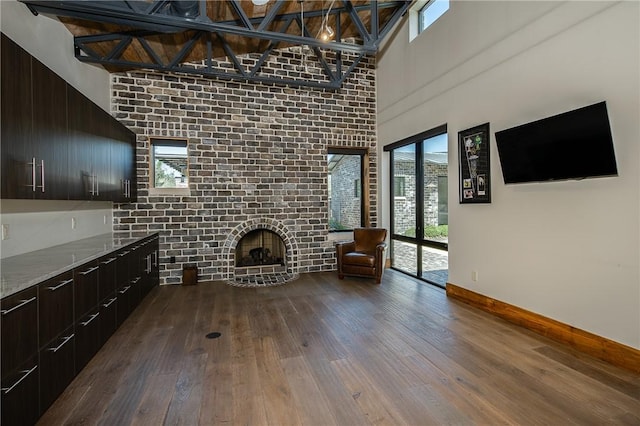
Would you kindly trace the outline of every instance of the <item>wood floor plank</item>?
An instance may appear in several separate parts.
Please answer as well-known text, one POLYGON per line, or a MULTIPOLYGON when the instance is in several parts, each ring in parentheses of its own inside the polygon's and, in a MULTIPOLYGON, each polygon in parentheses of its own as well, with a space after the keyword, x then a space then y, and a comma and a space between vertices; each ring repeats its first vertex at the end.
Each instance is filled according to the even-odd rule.
POLYGON ((167 414, 167 408, 173 397, 175 386, 179 375, 175 374, 168 374, 152 375, 147 382, 144 393, 131 421, 131 426, 141 426, 157 424, 158 425, 162 424, 167 414), (162 388, 162 392, 157 391, 162 388))
POLYGON ((294 396, 286 375, 282 367, 279 355, 272 337, 267 336, 256 339, 256 356, 258 373, 260 378, 260 386, 266 412, 266 416, 270 425, 299 425, 303 424, 293 403, 292 403, 294 396))
POLYGON ((301 356, 299 357, 283 359, 281 362, 283 368, 283 372, 291 390, 292 397, 290 401, 296 405, 298 417, 304 425, 312 425, 321 424, 325 426, 339 425, 333 414, 329 401, 319 387, 306 361, 306 357, 301 356))
POLYGON ((394 425, 407 424, 400 411, 391 401, 387 400, 377 387, 369 380, 364 367, 359 365, 357 360, 347 359, 341 359, 330 362, 340 376, 345 386, 350 392, 352 397, 359 407, 362 413, 370 424, 379 425, 394 425))
POLYGON ((200 283, 196 286, 166 286, 154 289, 40 420, 40 425, 260 425, 438 425, 443 424, 508 425, 640 425, 640 376, 582 354, 464 304, 448 299, 443 290, 388 270, 380 286, 370 280, 354 278, 337 279, 335 273, 303 274, 298 280, 281 286, 255 289, 232 287, 220 282, 200 283), (206 338, 211 331, 221 333, 217 338, 206 338))
MULTIPOLYGON (((202 404, 202 389, 204 385, 204 374, 208 355, 204 352, 194 351, 185 357, 182 371, 178 376, 170 403, 167 412, 164 423, 171 425, 192 425, 197 424, 200 418, 200 411, 202 404)), ((120 423, 111 423, 114 424, 122 424, 120 423)))

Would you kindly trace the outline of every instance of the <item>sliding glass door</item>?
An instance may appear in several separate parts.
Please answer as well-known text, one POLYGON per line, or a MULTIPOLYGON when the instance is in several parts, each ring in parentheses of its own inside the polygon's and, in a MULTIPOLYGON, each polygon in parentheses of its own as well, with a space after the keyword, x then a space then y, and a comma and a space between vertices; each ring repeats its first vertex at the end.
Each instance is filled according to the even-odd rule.
POLYGON ((445 287, 448 277, 448 162, 446 125, 437 128, 385 147, 391 153, 391 220, 391 247, 392 267, 399 270, 434 284, 445 287))

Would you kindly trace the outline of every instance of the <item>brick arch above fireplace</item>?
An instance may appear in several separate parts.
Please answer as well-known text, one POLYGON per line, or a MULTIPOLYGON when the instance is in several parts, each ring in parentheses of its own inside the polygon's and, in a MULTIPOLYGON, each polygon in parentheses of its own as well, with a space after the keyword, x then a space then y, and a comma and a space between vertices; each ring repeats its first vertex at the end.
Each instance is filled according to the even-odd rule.
POLYGON ((255 218, 243 222, 230 231, 224 243, 221 257, 223 278, 231 285, 250 287, 276 285, 288 282, 298 277, 299 273, 299 249, 295 237, 285 224, 278 220, 271 218, 255 218), (278 271, 272 267, 251 267, 252 270, 261 275, 260 279, 241 279, 237 274, 235 251, 240 240, 248 233, 259 229, 267 230, 278 234, 284 243, 286 250, 285 266, 283 271, 278 271), (276 276, 270 278, 269 275, 276 276))

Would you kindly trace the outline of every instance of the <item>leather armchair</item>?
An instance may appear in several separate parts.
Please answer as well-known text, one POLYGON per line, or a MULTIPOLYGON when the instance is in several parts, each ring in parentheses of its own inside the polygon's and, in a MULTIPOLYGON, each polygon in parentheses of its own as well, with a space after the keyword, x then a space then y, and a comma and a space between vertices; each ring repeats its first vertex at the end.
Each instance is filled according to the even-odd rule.
POLYGON ((358 228, 354 230, 354 241, 336 243, 338 274, 338 278, 343 279, 345 275, 350 275, 376 278, 376 284, 380 284, 385 266, 385 255, 387 230, 380 228, 358 228))

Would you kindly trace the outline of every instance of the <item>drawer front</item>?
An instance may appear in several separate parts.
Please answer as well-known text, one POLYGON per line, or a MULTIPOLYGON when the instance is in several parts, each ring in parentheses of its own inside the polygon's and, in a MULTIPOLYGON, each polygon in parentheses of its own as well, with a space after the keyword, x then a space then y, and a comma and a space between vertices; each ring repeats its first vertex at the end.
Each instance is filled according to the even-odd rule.
POLYGON ((115 254, 104 257, 99 260, 99 300, 103 300, 116 291, 116 270, 118 258, 115 254))
POLYGON ((53 403, 75 376, 75 335, 73 331, 73 327, 69 327, 67 330, 40 351, 40 400, 42 412, 46 411, 49 406, 53 403))
POLYGON ((100 303, 100 324, 101 344, 105 343, 117 329, 117 299, 115 291, 111 297, 107 298, 100 303))
POLYGON ((1 346, 1 366, 3 379, 6 374, 10 374, 38 351, 37 300, 37 288, 33 287, 1 300, 0 302, 1 346))
POLYGON ((30 359, 23 364, 12 374, 3 379, 0 385, 1 389, 0 394, 1 420, 1 424, 6 425, 31 425, 35 424, 41 413, 39 405, 39 400, 38 396, 39 392, 38 380, 39 374, 36 354, 30 359))
POLYGON ((98 302, 98 287, 99 267, 97 262, 90 262, 77 269, 74 270, 74 287, 75 317, 77 320, 85 316, 89 311, 97 306, 98 302))
POLYGON ((100 327, 101 318, 99 309, 95 308, 85 316, 78 320, 75 326, 75 346, 76 372, 78 374, 97 352, 101 348, 100 327))
POLYGON ((45 346, 65 330, 73 325, 74 320, 73 311, 73 273, 70 271, 55 278, 46 281, 38 286, 39 316, 39 344, 41 348, 45 346))

